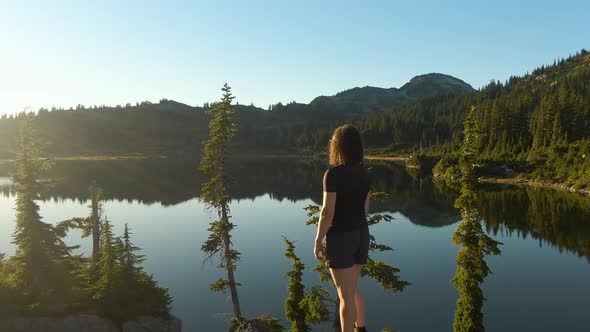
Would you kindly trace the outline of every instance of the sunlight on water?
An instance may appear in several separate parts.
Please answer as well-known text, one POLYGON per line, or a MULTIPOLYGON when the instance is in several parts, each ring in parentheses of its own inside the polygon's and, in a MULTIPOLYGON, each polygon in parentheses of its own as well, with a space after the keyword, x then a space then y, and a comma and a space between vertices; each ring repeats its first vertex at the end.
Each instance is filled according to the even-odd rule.
MULTIPOLYGON (((524 194, 534 200, 536 194, 519 188, 482 194, 490 205, 482 210, 490 236, 504 243, 501 256, 486 258, 493 272, 483 283, 485 324, 490 331, 534 329, 538 331, 573 330, 589 322, 586 312, 590 297, 590 271, 587 226, 579 220, 562 220, 562 234, 549 233, 541 228, 549 217, 542 217, 531 227, 525 214, 516 214, 503 210, 499 194, 509 197, 524 194)), ((362 280, 361 285, 367 299, 368 318, 371 328, 394 327, 402 331, 451 331, 458 293, 450 282, 456 270, 455 260, 458 248, 451 244, 451 237, 460 218, 452 206, 455 195, 441 193, 428 181, 418 184, 395 165, 385 169, 373 169, 374 174, 379 174, 378 185, 391 193, 391 202, 373 204, 373 211, 390 211, 396 220, 375 226, 371 231, 379 240, 394 248, 393 252, 379 253, 374 257, 388 262, 401 269, 400 276, 413 284, 400 294, 386 294, 374 282, 362 280)), ((207 236, 208 223, 216 217, 204 209, 197 196, 199 186, 183 180, 153 176, 151 182, 128 182, 126 186, 116 186, 117 179, 105 176, 105 188, 110 197, 104 206, 106 216, 113 222, 115 234, 120 234, 126 222, 131 227, 135 244, 143 248, 145 270, 153 274, 161 286, 169 288, 174 300, 174 313, 183 320, 184 330, 223 331, 232 308, 225 295, 210 293, 209 284, 221 275, 214 263, 205 263, 201 247, 207 236), (174 181, 179 187, 166 186, 167 181, 174 181)), ((322 183, 314 176, 300 176, 297 183, 279 181, 283 173, 295 172, 284 165, 269 168, 265 178, 249 179, 235 175, 236 182, 232 190, 238 198, 231 203, 232 220, 237 226, 233 234, 234 245, 242 254, 236 273, 243 310, 246 316, 256 316, 264 313, 284 318, 283 305, 287 295, 284 275, 291 265, 284 257, 284 244, 280 235, 287 235, 297 246, 296 251, 306 266, 305 282, 309 285, 317 283, 317 276, 308 271, 315 263, 312 255, 314 228, 304 224, 306 218, 305 205, 319 204, 322 183)), ((78 175, 64 179, 38 203, 43 220, 50 223, 89 214, 85 178, 78 175)), ((14 194, 0 195, 0 251, 10 255, 14 253, 11 237, 14 225, 14 194)), ((90 253, 91 240, 80 238, 80 232, 71 232, 67 239, 67 244, 81 244, 79 252, 90 253)), ((557 203, 569 196, 549 194, 542 198, 557 203)), ((582 213, 583 209, 575 208, 568 213, 582 213)), ((327 324, 317 330, 330 330, 327 324)))

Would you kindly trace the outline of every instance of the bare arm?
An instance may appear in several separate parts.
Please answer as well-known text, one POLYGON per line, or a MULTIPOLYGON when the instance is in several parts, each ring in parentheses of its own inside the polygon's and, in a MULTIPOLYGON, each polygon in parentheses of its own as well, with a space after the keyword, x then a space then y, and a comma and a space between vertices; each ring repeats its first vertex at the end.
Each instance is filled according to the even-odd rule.
POLYGON ((335 207, 336 193, 330 192, 324 192, 323 201, 323 205, 321 210, 320 217, 317 230, 316 241, 322 241, 331 225, 334 214, 335 207))
POLYGON ((364 205, 364 207, 365 216, 368 220, 369 208, 370 198, 371 194, 370 190, 369 190, 366 197, 364 205))
POLYGON ((322 252, 324 247, 323 245, 323 241, 331 225, 334 214, 336 197, 336 192, 324 192, 323 199, 323 204, 320 215, 315 242, 314 253, 317 259, 321 258, 323 254, 322 252))

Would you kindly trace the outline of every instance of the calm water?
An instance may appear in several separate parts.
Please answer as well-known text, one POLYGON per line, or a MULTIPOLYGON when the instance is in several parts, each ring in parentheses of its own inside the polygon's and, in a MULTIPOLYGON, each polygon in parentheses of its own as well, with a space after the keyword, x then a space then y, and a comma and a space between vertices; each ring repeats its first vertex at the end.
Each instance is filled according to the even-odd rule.
MULTIPOLYGON (((105 189, 108 197, 105 207, 107 217, 114 222, 116 233, 121 233, 124 223, 129 223, 134 233, 134 242, 143 249, 146 256, 145 267, 174 297, 174 313, 183 320, 185 331, 224 331, 232 309, 227 296, 209 292, 209 284, 223 274, 211 263, 203 263, 204 257, 200 249, 207 236, 207 226, 213 215, 207 212, 197 198, 203 178, 194 162, 144 161, 59 162, 50 173, 56 184, 40 201, 40 212, 46 222, 55 223, 69 218, 88 215, 88 186, 94 179, 105 189)), ((486 331, 588 331, 590 322, 590 198, 567 193, 530 189, 484 187, 480 193, 480 212, 484 218, 484 227, 492 238, 502 242, 502 255, 485 259, 493 272, 482 285, 486 301, 483 309, 486 331)), ((396 218, 392 223, 373 226, 372 231, 378 241, 394 247, 394 252, 378 253, 372 256, 399 268, 401 277, 412 284, 402 294, 386 293, 371 280, 361 280, 361 287, 367 299, 368 325, 373 332, 388 326, 400 331, 451 331, 458 294, 451 282, 456 270, 455 258, 458 248, 452 245, 451 237, 461 217, 452 205, 458 194, 448 189, 439 189, 428 179, 412 177, 394 163, 373 163, 370 171, 376 189, 391 194, 388 201, 372 205, 371 212, 388 212, 396 218)), ((310 269, 315 263, 312 252, 315 229, 305 225, 306 213, 302 207, 321 202, 321 178, 326 165, 314 162, 242 160, 231 164, 230 171, 235 180, 231 188, 233 222, 238 225, 233 234, 234 245, 243 254, 237 272, 242 310, 246 316, 257 316, 264 313, 282 318, 287 282, 282 278, 291 265, 284 257, 284 245, 280 235, 296 240, 297 252, 306 265, 305 281, 310 286, 319 280, 310 269)), ((15 252, 11 242, 14 219, 15 197, 10 183, 0 172, 0 251, 10 255, 15 252)), ((66 241, 71 244, 82 244, 81 250, 89 254, 91 242, 73 231, 66 241)), ((327 325, 317 331, 334 331, 327 325)))

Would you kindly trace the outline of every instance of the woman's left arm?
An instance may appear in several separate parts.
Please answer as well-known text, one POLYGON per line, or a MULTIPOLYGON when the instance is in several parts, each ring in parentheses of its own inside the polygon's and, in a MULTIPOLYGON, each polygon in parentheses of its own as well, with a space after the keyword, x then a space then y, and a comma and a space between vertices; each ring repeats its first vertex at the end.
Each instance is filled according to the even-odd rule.
POLYGON ((320 215, 315 242, 314 250, 314 254, 317 259, 321 259, 323 256, 323 252, 324 246, 323 241, 331 225, 334 214, 336 197, 336 192, 324 192, 323 199, 323 204, 320 215))

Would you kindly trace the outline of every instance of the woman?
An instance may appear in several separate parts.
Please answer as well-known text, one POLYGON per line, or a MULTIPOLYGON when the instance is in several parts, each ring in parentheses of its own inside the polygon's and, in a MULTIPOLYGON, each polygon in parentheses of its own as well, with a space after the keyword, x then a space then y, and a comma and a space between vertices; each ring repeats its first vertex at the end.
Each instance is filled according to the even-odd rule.
POLYGON ((321 259, 324 254, 324 236, 326 240, 326 258, 334 283, 337 288, 340 305, 340 320, 342 332, 366 332, 365 325, 365 310, 364 301, 357 286, 361 271, 368 258, 369 236, 367 220, 370 193, 368 176, 363 164, 363 147, 359 132, 353 127, 349 125, 343 125, 335 129, 330 145, 329 158, 331 167, 325 172, 323 180, 323 204, 319 221, 315 243, 314 254, 317 259, 321 259))

